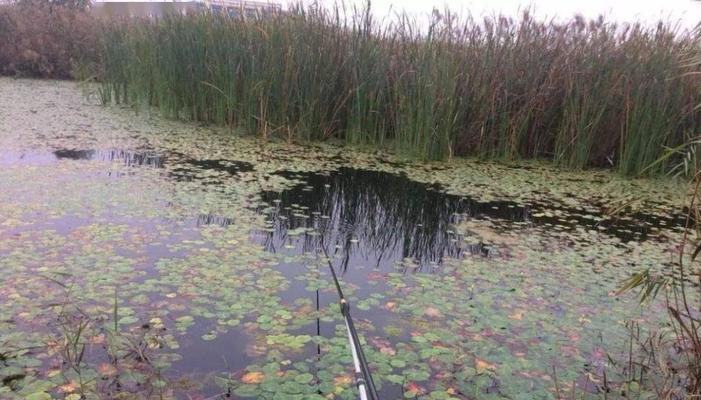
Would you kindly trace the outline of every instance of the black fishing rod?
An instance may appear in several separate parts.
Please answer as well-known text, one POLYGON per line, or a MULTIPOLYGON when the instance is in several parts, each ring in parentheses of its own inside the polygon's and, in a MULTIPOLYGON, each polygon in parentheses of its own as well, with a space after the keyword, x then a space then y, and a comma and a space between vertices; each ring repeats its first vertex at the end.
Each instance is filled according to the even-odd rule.
POLYGON ((356 377, 356 384, 359 394, 361 400, 380 400, 368 365, 367 360, 361 347, 359 338, 350 314, 350 305, 344 296, 334 268, 330 260, 330 258, 322 239, 321 244, 337 290, 340 301, 340 306, 341 312, 344 318, 352 353, 356 377))

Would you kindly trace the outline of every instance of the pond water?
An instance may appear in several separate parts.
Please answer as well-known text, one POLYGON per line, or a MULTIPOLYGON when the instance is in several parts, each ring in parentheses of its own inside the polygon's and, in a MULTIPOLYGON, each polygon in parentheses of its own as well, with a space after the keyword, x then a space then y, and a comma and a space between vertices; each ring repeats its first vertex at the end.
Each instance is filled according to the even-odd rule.
POLYGON ((382 398, 554 398, 558 390, 596 399, 605 391, 601 376, 606 372, 611 398, 622 378, 613 361, 625 358, 628 319, 652 329, 665 317, 656 303, 645 313, 632 294, 615 295, 623 278, 645 269, 669 273, 675 248, 683 229, 681 184, 670 181, 626 180, 603 171, 568 172, 535 163, 499 165, 467 160, 431 164, 408 162, 392 155, 324 145, 303 146, 274 142, 265 144, 214 128, 163 120, 145 110, 98 106, 89 89, 63 82, 0 79, 0 362, 0 398, 168 398, 356 398, 350 354, 329 265, 338 272, 382 398))

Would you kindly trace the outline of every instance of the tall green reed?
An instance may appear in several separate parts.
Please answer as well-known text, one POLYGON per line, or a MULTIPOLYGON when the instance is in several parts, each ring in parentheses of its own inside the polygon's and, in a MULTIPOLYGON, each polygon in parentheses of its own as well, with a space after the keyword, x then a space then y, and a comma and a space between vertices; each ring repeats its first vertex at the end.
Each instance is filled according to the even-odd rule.
POLYGON ((573 168, 614 165, 624 174, 654 173, 666 169, 660 163, 655 171, 645 168, 668 148, 684 143, 701 124, 701 111, 691 106, 701 97, 701 79, 698 74, 684 74, 683 55, 696 46, 694 37, 664 24, 652 27, 575 19, 565 23, 537 21, 526 13, 518 20, 498 16, 483 19, 459 18, 449 12, 434 12, 427 26, 401 15, 393 21, 376 22, 367 9, 347 10, 336 7, 331 9, 295 6, 285 13, 236 18, 205 12, 187 15, 171 14, 158 19, 131 19, 103 24, 100 78, 116 101, 140 102, 156 106, 167 116, 230 125, 267 138, 273 136, 302 141, 340 139, 352 143, 390 148, 423 160, 468 155, 502 159, 549 158, 560 164, 573 168))

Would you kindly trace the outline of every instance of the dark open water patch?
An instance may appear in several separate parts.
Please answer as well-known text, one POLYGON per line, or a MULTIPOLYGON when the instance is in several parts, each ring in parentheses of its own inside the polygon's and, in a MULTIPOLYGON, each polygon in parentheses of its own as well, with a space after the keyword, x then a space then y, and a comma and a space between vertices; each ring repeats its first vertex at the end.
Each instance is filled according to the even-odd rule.
MULTIPOLYGON (((263 193, 263 201, 270 206, 260 211, 269 214, 270 229, 263 243, 271 252, 297 242, 302 250, 312 250, 322 245, 328 248, 330 252, 342 255, 343 264, 341 268, 345 270, 353 261, 377 268, 384 264, 407 258, 413 259, 423 264, 438 263, 446 256, 458 257, 463 249, 450 225, 462 219, 463 199, 443 195, 427 186, 410 180, 402 176, 380 172, 345 168, 328 174, 284 174, 288 177, 306 182, 281 193, 269 192, 263 193)), ((510 214, 518 211, 504 208, 502 212, 510 214)))
POLYGON ((135 151, 120 149, 99 150, 89 149, 60 149, 53 152, 54 156, 58 159, 83 160, 104 161, 123 161, 126 166, 164 168, 166 158, 171 159, 175 170, 183 170, 188 171, 191 169, 223 171, 233 175, 238 173, 252 170, 252 164, 240 161, 236 161, 212 159, 195 159, 189 158, 180 153, 172 153, 167 157, 163 154, 152 151, 135 151))
POLYGON ((165 159, 163 155, 150 151, 132 151, 120 149, 98 150, 87 150, 61 149, 55 151, 54 155, 59 159, 84 160, 119 162, 123 162, 125 166, 134 167, 142 167, 163 168, 165 159))
POLYGON ((234 160, 212 159, 195 159, 178 152, 169 152, 165 153, 149 150, 103 149, 59 149, 51 153, 41 152, 11 153, 0 155, 0 164, 16 165, 21 164, 43 165, 64 159, 71 160, 82 160, 112 162, 120 162, 129 167, 165 168, 167 159, 169 168, 168 175, 179 181, 191 181, 210 177, 205 172, 212 171, 221 172, 234 176, 240 173, 252 171, 253 165, 247 162, 234 160))

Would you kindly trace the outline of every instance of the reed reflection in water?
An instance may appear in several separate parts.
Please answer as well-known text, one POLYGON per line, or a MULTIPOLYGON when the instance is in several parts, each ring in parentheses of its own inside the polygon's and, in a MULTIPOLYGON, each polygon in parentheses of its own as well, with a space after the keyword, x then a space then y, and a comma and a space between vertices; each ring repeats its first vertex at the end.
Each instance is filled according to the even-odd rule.
POLYGON ((268 251, 276 252, 292 247, 305 252, 314 252, 326 245, 329 253, 341 259, 340 266, 345 271, 349 265, 367 265, 380 268, 384 265, 399 263, 409 269, 423 269, 441 264, 445 257, 458 258, 465 252, 488 254, 483 244, 466 244, 461 237, 452 230, 452 225, 465 218, 486 214, 514 220, 525 220, 528 212, 522 208, 499 203, 478 203, 467 198, 440 193, 437 187, 409 180, 404 176, 383 172, 344 168, 328 174, 288 175, 302 180, 307 183, 281 193, 265 192, 262 198, 269 207, 261 210, 269 216, 264 245, 268 251))

